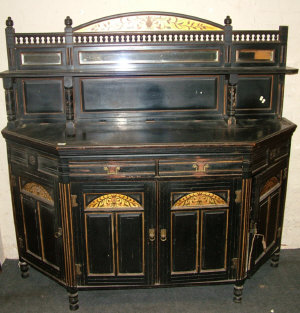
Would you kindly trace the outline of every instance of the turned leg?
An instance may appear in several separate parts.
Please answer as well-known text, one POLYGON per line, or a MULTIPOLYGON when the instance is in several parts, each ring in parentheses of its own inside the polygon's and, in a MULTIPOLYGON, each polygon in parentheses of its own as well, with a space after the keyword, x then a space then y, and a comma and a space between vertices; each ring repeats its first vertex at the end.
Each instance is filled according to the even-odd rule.
POLYGON ((69 296, 69 307, 71 311, 75 311, 76 310, 79 308, 78 299, 78 292, 76 288, 70 288, 69 290, 68 288, 69 296))
POLYGON ((19 265, 21 273, 21 277, 25 279, 25 278, 29 277, 29 266, 26 262, 22 261, 19 261, 19 265))
POLYGON ((242 299, 243 289, 244 285, 244 281, 237 281, 234 287, 234 294, 233 301, 236 303, 241 303, 242 299))
POLYGON ((273 254, 273 255, 271 259, 271 267, 278 267, 279 263, 280 254, 280 250, 279 250, 277 251, 273 254))

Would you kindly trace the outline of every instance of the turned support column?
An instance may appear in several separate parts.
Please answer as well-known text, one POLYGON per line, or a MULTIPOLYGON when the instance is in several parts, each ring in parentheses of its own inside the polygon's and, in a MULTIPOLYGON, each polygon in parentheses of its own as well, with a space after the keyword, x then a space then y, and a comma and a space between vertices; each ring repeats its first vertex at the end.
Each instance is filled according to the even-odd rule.
MULTIPOLYGON (((69 138, 75 136, 75 127, 74 116, 73 93, 73 84, 72 77, 64 77, 64 93, 65 97, 66 117, 66 134, 69 138)), ((68 15, 64 21, 65 25, 65 34, 66 56, 66 61, 68 70, 73 68, 73 37, 72 20, 68 15)))
POLYGON ((13 79, 11 78, 4 78, 3 81, 3 86, 5 90, 5 99, 6 105, 7 117, 8 123, 11 123, 15 121, 16 119, 15 103, 15 99, 13 85, 13 79))
POLYGON ((72 78, 70 77, 65 77, 64 80, 64 91, 65 97, 66 117, 66 136, 71 137, 75 136, 75 129, 74 114, 73 95, 73 85, 72 78))
POLYGON ((238 76, 237 74, 233 74, 229 76, 229 77, 227 89, 227 113, 228 119, 227 121, 229 126, 237 124, 236 123, 236 119, 235 115, 236 113, 237 93, 237 88, 238 76))
POLYGON ((230 67, 231 65, 231 60, 232 48, 231 50, 232 44, 232 28, 231 23, 232 25, 232 19, 229 17, 231 16, 227 16, 224 21, 225 26, 224 27, 224 53, 225 51, 224 59, 224 63, 225 67, 230 67))
POLYGON ((10 18, 12 17, 8 17, 6 21, 6 27, 5 31, 6 35, 7 53, 9 70, 15 70, 16 68, 16 58, 15 39, 15 30, 13 26, 14 24, 12 19, 10 18))

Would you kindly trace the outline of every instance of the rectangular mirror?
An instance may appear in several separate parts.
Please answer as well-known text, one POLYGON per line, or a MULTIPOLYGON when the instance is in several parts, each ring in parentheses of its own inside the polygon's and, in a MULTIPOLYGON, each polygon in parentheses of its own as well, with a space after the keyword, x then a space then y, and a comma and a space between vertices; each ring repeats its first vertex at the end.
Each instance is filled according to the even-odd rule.
POLYGON ((21 64, 24 65, 34 66, 47 65, 61 65, 62 63, 62 57, 61 52, 28 52, 24 53, 21 53, 21 64))
POLYGON ((79 64, 84 65, 97 65, 113 64, 122 66, 128 64, 133 64, 178 63, 188 63, 211 62, 219 62, 219 51, 214 49, 202 50, 197 49, 191 50, 178 49, 176 50, 157 50, 129 51, 125 50, 121 51, 79 51, 79 64))
POLYGON ((266 50, 246 49, 241 49, 236 51, 236 61, 239 62, 274 62, 274 54, 275 56, 274 50, 266 50))

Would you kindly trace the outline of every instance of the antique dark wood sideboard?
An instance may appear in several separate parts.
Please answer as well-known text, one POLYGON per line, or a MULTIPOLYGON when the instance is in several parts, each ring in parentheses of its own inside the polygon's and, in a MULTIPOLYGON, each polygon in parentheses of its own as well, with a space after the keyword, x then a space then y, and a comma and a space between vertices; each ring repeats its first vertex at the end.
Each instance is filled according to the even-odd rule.
POLYGON ((73 28, 70 17, 65 18, 65 31, 61 33, 15 33, 11 17, 5 21, 9 70, 1 73, 4 83, 8 123, 2 133, 7 143, 13 208, 22 277, 28 277, 28 264, 67 288, 71 311, 78 308, 78 289, 177 286, 227 282, 234 284, 234 301, 241 302, 244 281, 269 259, 274 267, 278 265, 283 221, 291 137, 297 126, 282 117, 284 83, 285 75, 297 73, 297 69, 286 67, 286 57, 288 28, 284 26, 272 31, 236 31, 232 29, 230 16, 225 19, 225 26, 187 15, 159 12, 137 12, 101 18, 73 28))

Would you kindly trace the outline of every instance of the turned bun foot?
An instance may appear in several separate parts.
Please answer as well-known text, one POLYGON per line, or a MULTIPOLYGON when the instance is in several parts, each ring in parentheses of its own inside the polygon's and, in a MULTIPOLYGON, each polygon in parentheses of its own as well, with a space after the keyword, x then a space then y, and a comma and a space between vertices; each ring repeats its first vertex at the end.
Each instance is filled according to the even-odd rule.
POLYGON ((278 251, 274 253, 271 259, 271 267, 278 267, 279 263, 280 253, 280 251, 278 251))
POLYGON ((29 277, 29 266, 26 262, 20 261, 19 264, 20 269, 21 273, 21 277, 24 278, 24 279, 29 277))
POLYGON ((243 285, 235 285, 234 288, 234 294, 233 301, 236 303, 241 303, 242 299, 243 289, 243 285))
POLYGON ((78 309, 79 307, 78 298, 78 294, 77 290, 74 290, 69 292, 69 307, 71 311, 74 311, 78 309))

